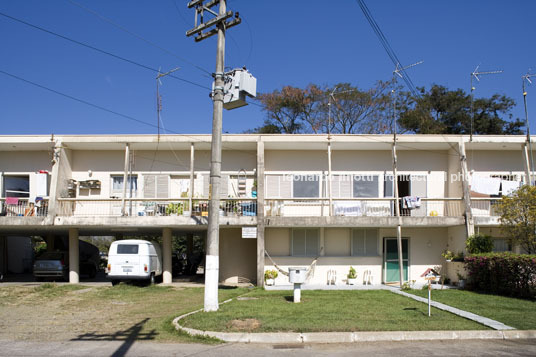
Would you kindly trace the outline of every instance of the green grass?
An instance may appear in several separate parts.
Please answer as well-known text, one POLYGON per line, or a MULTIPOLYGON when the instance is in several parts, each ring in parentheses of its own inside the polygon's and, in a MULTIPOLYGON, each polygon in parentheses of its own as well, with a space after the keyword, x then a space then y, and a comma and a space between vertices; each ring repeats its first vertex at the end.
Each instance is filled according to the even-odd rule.
POLYGON ((388 331, 411 330, 480 330, 488 328, 477 323, 433 308, 431 319, 427 315, 427 305, 385 290, 369 291, 303 291, 300 305, 292 303, 292 291, 274 291, 254 290, 246 296, 255 300, 237 300, 221 305, 219 311, 207 313, 203 312, 192 315, 183 320, 183 326, 204 330, 221 331, 237 331, 268 332, 287 331, 302 332, 337 331, 388 331), (232 320, 254 319, 261 325, 254 328, 243 326, 237 329, 232 320))
MULTIPOLYGON (((498 321, 518 329, 536 329, 536 301, 526 300, 508 297, 478 293, 470 291, 450 289, 445 290, 432 290, 432 300, 436 301, 498 321)), ((407 292, 423 297, 428 297, 428 292, 425 290, 412 290, 407 292)))

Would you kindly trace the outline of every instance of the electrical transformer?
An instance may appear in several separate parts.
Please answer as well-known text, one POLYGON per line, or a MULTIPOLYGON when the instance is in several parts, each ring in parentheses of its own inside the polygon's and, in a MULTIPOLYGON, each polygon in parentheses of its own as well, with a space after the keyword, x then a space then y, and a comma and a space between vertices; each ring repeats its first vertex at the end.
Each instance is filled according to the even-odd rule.
POLYGON ((256 78, 244 68, 239 68, 225 73, 224 82, 224 102, 223 107, 228 110, 238 108, 247 105, 246 96, 252 97, 256 97, 256 78))

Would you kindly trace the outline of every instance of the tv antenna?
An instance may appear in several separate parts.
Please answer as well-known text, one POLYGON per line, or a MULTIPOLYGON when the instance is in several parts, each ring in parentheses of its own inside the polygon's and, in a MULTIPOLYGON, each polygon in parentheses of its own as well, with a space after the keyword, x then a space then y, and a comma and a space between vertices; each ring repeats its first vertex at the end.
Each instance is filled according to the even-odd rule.
POLYGON ((405 71, 408 69, 416 66, 425 62, 421 60, 417 62, 404 67, 401 66, 400 63, 397 63, 395 68, 393 71, 393 88, 391 91, 393 102, 393 121, 392 125, 393 131, 393 139, 396 144, 397 127, 396 120, 396 96, 394 95, 396 92, 396 85, 398 81, 397 77, 404 78, 405 71))
POLYGON ((357 90, 358 89, 353 89, 342 91, 336 92, 340 85, 336 85, 334 89, 330 92, 328 99, 328 140, 330 139, 331 135, 331 122, 332 124, 331 116, 331 112, 332 98, 335 103, 336 101, 335 96, 341 94, 353 92, 357 90))
MULTIPOLYGON (((529 122, 528 116, 527 101, 526 96, 527 98, 527 93, 525 85, 525 82, 528 82, 530 86, 532 83, 531 77, 536 77, 536 74, 531 74, 529 68, 529 73, 522 76, 522 86, 524 106, 526 131, 527 138, 526 140, 529 147, 529 151, 531 164, 530 175, 534 178, 534 165, 532 147, 531 142, 529 122)), ((527 180, 529 185, 533 185, 533 180, 529 177, 527 180)))
POLYGON ((474 124, 474 90, 476 89, 473 84, 473 78, 477 80, 479 83, 480 79, 479 76, 485 75, 498 74, 503 73, 503 70, 485 71, 481 72, 479 71, 480 63, 470 75, 470 81, 471 85, 470 89, 471 103, 471 111, 470 136, 470 140, 471 142, 473 138, 474 124))
POLYGON ((158 74, 156 77, 156 95, 157 117, 158 139, 158 143, 160 139, 160 122, 161 124, 160 116, 162 109, 162 99, 159 93, 159 88, 162 84, 161 80, 159 79, 170 74, 180 69, 180 67, 176 67, 176 68, 170 70, 170 71, 163 73, 161 73, 159 68, 158 74))

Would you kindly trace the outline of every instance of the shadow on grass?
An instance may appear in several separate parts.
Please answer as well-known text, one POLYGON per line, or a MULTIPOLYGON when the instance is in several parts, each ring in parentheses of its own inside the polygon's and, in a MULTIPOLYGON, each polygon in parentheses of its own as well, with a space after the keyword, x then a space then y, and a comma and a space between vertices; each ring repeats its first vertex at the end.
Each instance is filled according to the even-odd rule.
POLYGON ((76 338, 72 339, 72 341, 125 341, 111 356, 114 357, 121 357, 126 355, 128 351, 135 341, 141 341, 154 340, 157 333, 153 330, 145 333, 141 333, 143 326, 150 318, 146 318, 126 330, 122 330, 109 334, 88 333, 80 335, 76 338))
POLYGON ((403 309, 405 311, 412 311, 416 312, 421 315, 426 316, 428 315, 426 314, 422 311, 415 307, 408 307, 403 309))

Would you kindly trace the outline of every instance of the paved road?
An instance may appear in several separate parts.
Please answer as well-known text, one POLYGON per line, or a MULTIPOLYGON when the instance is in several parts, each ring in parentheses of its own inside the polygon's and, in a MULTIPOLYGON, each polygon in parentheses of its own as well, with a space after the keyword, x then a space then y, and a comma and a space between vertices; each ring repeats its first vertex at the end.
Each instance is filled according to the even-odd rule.
POLYGON ((0 356, 75 356, 79 357, 90 356, 112 356, 116 357, 127 356, 233 356, 276 356, 280 355, 291 356, 385 356, 393 357, 410 356, 536 356, 536 340, 521 340, 515 341, 493 340, 467 340, 465 341, 403 342, 361 343, 333 345, 268 345, 246 344, 205 345, 195 344, 168 344, 144 342, 120 341, 108 341, 28 342, 0 341, 0 356))

